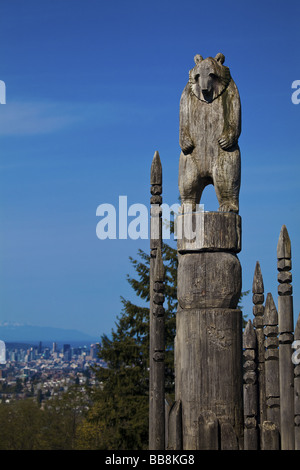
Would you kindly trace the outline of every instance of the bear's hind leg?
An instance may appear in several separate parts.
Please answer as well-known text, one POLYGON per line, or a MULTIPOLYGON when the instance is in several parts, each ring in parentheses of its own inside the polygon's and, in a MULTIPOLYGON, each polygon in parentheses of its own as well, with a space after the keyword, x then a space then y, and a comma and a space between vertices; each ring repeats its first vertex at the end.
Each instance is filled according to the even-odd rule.
POLYGON ((199 176, 199 171, 197 165, 195 161, 191 155, 185 155, 182 151, 181 153, 179 163, 179 188, 181 200, 181 212, 185 213, 197 210, 196 209, 196 205, 199 204, 202 193, 205 186, 203 180, 199 176))
POLYGON ((219 212, 232 212, 239 213, 239 201, 240 179, 240 154, 239 150, 233 150, 235 151, 222 152, 219 157, 218 162, 213 171, 213 182, 219 204, 219 212))

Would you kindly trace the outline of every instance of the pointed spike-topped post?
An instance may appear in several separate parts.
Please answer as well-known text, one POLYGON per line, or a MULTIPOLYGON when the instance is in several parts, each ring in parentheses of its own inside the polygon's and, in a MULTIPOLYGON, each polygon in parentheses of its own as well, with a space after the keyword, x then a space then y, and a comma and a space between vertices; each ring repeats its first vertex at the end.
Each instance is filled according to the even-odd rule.
POLYGON ((150 180, 151 203, 150 218, 150 323, 149 378, 149 450, 164 450, 165 446, 165 419, 164 412, 165 408, 164 397, 164 381, 158 379, 164 372, 163 334, 164 326, 163 291, 163 287, 162 270, 161 266, 162 260, 156 263, 158 256, 161 260, 162 238, 162 222, 161 218, 162 190, 162 167, 159 154, 156 150, 152 162, 150 180), (154 280, 156 275, 158 281, 154 280))
MULTIPOLYGON (((150 185, 151 198, 150 201, 151 207, 150 230, 150 241, 151 259, 156 257, 156 251, 158 247, 162 247, 162 222, 161 218, 162 190, 162 167, 160 157, 158 151, 156 151, 153 158, 151 166, 150 185)), ((153 266, 154 269, 154 263, 153 266)))
POLYGON ((280 430, 280 402, 279 379, 279 360, 278 343, 279 345, 278 336, 278 313, 271 293, 268 292, 265 306, 264 317, 264 322, 265 326, 264 330, 265 338, 265 377, 266 399, 266 410, 267 420, 273 422, 280 430))
MULTIPOLYGON (((246 325, 243 336, 243 348, 248 350, 255 350, 257 341, 256 337, 256 333, 253 327, 251 320, 249 320, 246 325)), ((252 359, 254 360, 254 355, 252 359)))
POLYGON ((277 258, 280 259, 291 259, 291 244, 289 236, 287 229, 285 225, 283 225, 280 232, 277 248, 277 258))
POLYGON ((278 313, 271 293, 268 293, 267 296, 265 305, 264 318, 264 325, 267 326, 274 326, 278 331, 278 313))
MULTIPOLYGON (((264 293, 264 286, 262 274, 260 264, 258 260, 256 263, 254 275, 253 280, 252 289, 253 295, 258 295, 256 294, 263 295, 264 293)), ((261 300, 259 297, 257 300, 261 300)), ((255 304, 258 302, 254 302, 255 304)))
MULTIPOLYGON (((155 150, 154 156, 152 161, 151 170, 150 184, 153 185, 162 185, 162 167, 159 152, 155 150)), ((160 191, 160 195, 161 193, 163 191, 160 191)))
POLYGON ((279 329, 279 363, 280 385, 280 395, 282 398, 280 405, 281 425, 281 442, 282 450, 293 450, 295 445, 294 430, 294 398, 293 380, 294 376, 294 366, 291 360, 292 353, 293 333, 294 326, 293 311, 292 281, 291 264, 291 244, 289 235, 286 226, 283 225, 280 232, 277 248, 277 256, 278 282, 278 307, 279 329))
POLYGON ((253 324, 256 330, 257 342, 257 368, 258 390, 259 402, 258 423, 261 424, 266 420, 265 386, 265 364, 264 329, 264 287, 263 278, 259 261, 256 262, 256 263, 252 286, 253 300, 253 313, 254 317, 253 324))
POLYGON ((300 314, 299 314, 297 322, 295 329, 293 347, 295 350, 292 357, 292 361, 295 367, 294 368, 294 420, 295 442, 295 450, 300 450, 300 314))
POLYGON ((244 373, 243 377, 244 383, 243 387, 244 397, 244 450, 258 450, 258 428, 257 424, 258 406, 258 398, 256 366, 256 350, 257 342, 256 333, 250 320, 249 320, 245 328, 243 336, 243 355, 244 361, 243 365, 244 373))

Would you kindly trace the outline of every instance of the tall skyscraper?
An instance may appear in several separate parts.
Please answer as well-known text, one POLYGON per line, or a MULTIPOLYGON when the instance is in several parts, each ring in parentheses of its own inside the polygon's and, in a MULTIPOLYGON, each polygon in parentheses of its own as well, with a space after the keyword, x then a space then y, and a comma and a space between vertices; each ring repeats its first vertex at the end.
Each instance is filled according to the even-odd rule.
POLYGON ((71 349, 70 344, 64 344, 63 346, 63 350, 64 360, 66 361, 70 361, 71 357, 71 349))

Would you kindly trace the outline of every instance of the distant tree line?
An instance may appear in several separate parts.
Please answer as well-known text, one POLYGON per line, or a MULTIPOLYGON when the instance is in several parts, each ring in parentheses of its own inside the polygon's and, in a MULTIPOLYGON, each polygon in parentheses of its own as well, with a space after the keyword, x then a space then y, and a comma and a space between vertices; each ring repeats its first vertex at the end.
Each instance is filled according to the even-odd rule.
POLYGON ((42 408, 38 399, 28 398, 0 404, 0 450, 73 450, 77 448, 77 428, 84 418, 88 406, 86 394, 81 393, 83 388, 76 385, 59 397, 52 398, 46 401, 42 408))

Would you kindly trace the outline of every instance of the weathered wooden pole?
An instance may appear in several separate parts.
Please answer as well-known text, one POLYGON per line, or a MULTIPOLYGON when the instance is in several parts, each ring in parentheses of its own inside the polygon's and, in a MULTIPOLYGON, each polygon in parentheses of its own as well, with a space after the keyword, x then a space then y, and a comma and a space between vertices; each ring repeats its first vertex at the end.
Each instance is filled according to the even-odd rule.
MULTIPOLYGON (((175 378, 176 400, 182 403, 182 425, 183 449, 203 449, 199 426, 203 421, 204 412, 211 412, 220 423, 221 449, 232 449, 242 445, 241 438, 243 430, 242 389, 242 315, 237 306, 241 290, 241 267, 235 252, 240 251, 240 216, 234 213, 208 212, 192 213, 191 221, 198 235, 193 242, 184 237, 178 241, 179 262, 178 271, 178 308, 176 321, 175 378)), ((187 214, 177 217, 184 227, 187 214)), ((211 442, 211 438, 204 436, 205 442, 211 442)))
POLYGON ((257 261, 255 269, 252 288, 253 298, 253 313, 254 317, 253 324, 255 328, 257 340, 257 366, 258 384, 259 404, 258 423, 261 424, 266 420, 266 410, 265 379, 265 349, 264 326, 264 286, 260 263, 257 261))
POLYGON ((158 246, 154 270, 154 274, 153 317, 153 327, 152 331, 154 336, 153 341, 152 370, 153 388, 153 432, 155 436, 155 445, 157 450, 163 450, 165 447, 165 365, 164 361, 165 345, 164 309, 163 305, 164 301, 164 279, 165 273, 162 259, 161 248, 158 246))
POLYGON ((291 242, 285 225, 282 225, 277 247, 277 255, 278 281, 278 295, 279 341, 279 369, 280 391, 280 422, 281 444, 282 450, 293 450, 295 445, 294 426, 294 365, 292 361, 292 350, 294 323, 293 312, 293 301, 291 281, 292 281, 291 264, 291 242))
POLYGON ((257 384, 256 361, 257 342, 256 333, 250 320, 249 320, 244 331, 243 338, 243 351, 244 361, 243 365, 244 373, 244 384, 243 388, 244 392, 244 450, 258 450, 258 425, 257 421, 258 409, 258 388, 257 384))
POLYGON ((297 322, 295 329, 294 340, 295 340, 294 345, 295 350, 293 354, 293 362, 295 366, 294 369, 294 420, 295 442, 295 450, 300 450, 300 314, 299 314, 297 322))
POLYGON ((149 450, 163 450, 165 447, 165 414, 164 391, 164 315, 163 302, 164 298, 163 289, 163 267, 161 254, 162 244, 162 222, 161 218, 162 190, 162 168, 159 153, 156 151, 154 155, 151 167, 151 175, 150 179, 151 189, 150 244, 150 329, 149 372, 149 450))
POLYGON ((278 346, 279 342, 278 337, 278 313, 271 293, 267 293, 264 316, 264 321, 265 327, 264 331, 265 337, 265 375, 266 397, 266 409, 267 421, 274 423, 280 430, 280 401, 279 378, 279 355, 278 346))

